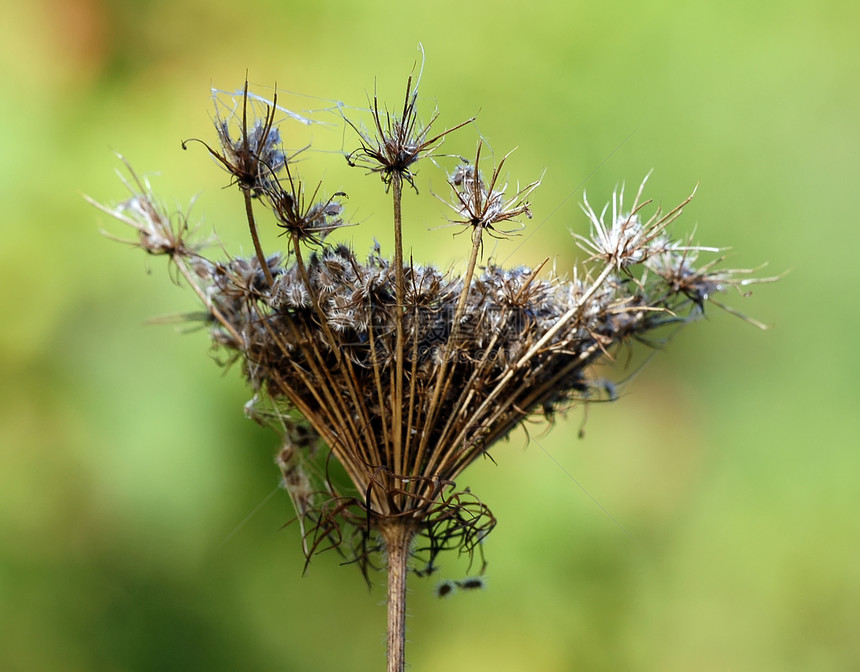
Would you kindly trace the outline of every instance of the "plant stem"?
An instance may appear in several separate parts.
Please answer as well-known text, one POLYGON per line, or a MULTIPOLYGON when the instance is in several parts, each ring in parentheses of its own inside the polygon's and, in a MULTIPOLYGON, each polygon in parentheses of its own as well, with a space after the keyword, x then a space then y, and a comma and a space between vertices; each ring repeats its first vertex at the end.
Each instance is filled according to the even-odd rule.
POLYGON ((387 521, 380 531, 386 542, 388 565, 387 618, 387 672, 405 672, 406 594, 410 545, 416 531, 410 521, 400 519, 387 521))
POLYGON ((269 287, 273 287, 273 277, 269 269, 267 261, 259 240, 257 229, 253 212, 251 193, 249 189, 243 187, 242 191, 244 198, 246 213, 250 231, 256 254, 258 260, 269 287))
POLYGON ((393 466, 395 474, 402 475, 402 447, 403 431, 402 427, 403 399, 403 362, 404 348, 403 315, 405 299, 405 274, 403 266, 402 213, 402 176, 398 173, 394 173, 392 177, 392 186, 395 242, 395 276, 396 328, 394 398, 392 402, 392 416, 394 465, 393 466))
MULTIPOLYGON (((445 348, 441 363, 436 374, 434 388, 427 412, 428 426, 432 426, 435 421, 442 394, 443 388, 447 389, 450 378, 445 378, 450 361, 459 341, 460 323, 467 301, 473 276, 482 242, 483 227, 477 225, 472 232, 472 249, 463 283, 463 288, 452 321, 451 333, 445 348)), ((418 455, 414 462, 416 475, 424 466, 423 460, 428 441, 431 433, 426 431, 419 445, 418 455)), ((443 444, 439 442, 430 459, 430 463, 434 460, 443 444)))

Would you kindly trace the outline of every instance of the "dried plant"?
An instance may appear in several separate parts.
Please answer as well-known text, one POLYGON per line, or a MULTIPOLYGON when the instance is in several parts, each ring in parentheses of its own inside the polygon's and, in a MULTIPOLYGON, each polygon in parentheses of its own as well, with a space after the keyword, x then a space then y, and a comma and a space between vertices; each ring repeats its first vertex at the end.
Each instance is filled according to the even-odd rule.
MULTIPOLYGON (((481 264, 484 237, 513 235, 531 215, 528 199, 539 181, 509 192, 502 175, 508 156, 483 172, 482 145, 448 177, 453 224, 470 233, 470 249, 462 273, 405 261, 402 231, 403 184, 415 187, 415 165, 465 122, 434 135, 416 116, 417 88, 410 77, 400 113, 385 112, 373 96, 370 132, 349 118, 345 122, 357 132, 359 146, 346 160, 379 176, 393 200, 394 259, 383 256, 378 245, 364 258, 345 245, 327 243, 329 233, 346 225, 339 192, 325 198, 318 184, 307 199, 292 159, 282 147, 275 99, 262 107, 245 85, 232 116, 215 115, 216 147, 199 140, 231 176, 243 196, 255 256, 210 260, 192 240, 185 216, 169 214, 155 198, 148 183, 128 168, 130 197, 115 207, 97 206, 138 231, 132 243, 151 254, 167 256, 203 302, 214 343, 239 362, 254 394, 247 413, 278 431, 283 441, 276 460, 301 525, 305 556, 334 547, 359 566, 367 578, 371 567, 388 568, 388 670, 404 669, 406 575, 409 569, 423 575, 433 573, 438 553, 451 550, 482 558, 482 543, 496 520, 476 495, 455 485, 462 471, 513 430, 536 416, 551 420, 555 411, 614 394, 593 374, 595 364, 610 361, 620 346, 650 339, 667 325, 680 325, 700 316, 716 294, 756 282, 746 271, 719 270, 720 257, 702 264, 698 256, 719 251, 672 239, 667 230, 691 198, 665 213, 643 198, 644 181, 629 205, 621 189, 599 215, 584 201, 592 231, 575 238, 589 258, 566 279, 531 268, 481 264), (266 256, 258 238, 254 208, 266 207, 287 241, 284 249, 266 256)), ((440 584, 439 594, 482 586, 480 578, 440 584)))

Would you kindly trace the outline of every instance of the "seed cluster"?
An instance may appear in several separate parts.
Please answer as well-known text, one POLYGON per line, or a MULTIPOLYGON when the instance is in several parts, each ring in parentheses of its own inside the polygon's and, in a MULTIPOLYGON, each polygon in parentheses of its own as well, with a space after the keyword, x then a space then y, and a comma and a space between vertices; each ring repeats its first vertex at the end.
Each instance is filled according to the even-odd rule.
POLYGON ((238 359, 255 395, 248 413, 280 430, 284 441, 277 462, 303 525, 306 555, 332 545, 341 547, 367 571, 381 531, 394 521, 423 538, 424 572, 433 572, 436 554, 451 548, 474 553, 496 521, 474 494, 456 489, 455 478, 503 437, 536 415, 552 420, 553 412, 583 401, 613 397, 610 387, 593 376, 594 364, 610 360, 621 345, 653 338, 658 329, 697 317, 717 293, 754 282, 741 271, 717 270, 720 257, 699 265, 699 254, 719 251, 672 239, 666 230, 690 199, 665 214, 659 208, 646 218, 642 187, 628 206, 622 191, 613 196, 610 216, 583 204, 592 230, 575 238, 589 258, 566 279, 527 267, 504 268, 482 259, 484 235, 503 237, 513 234, 531 214, 528 198, 538 181, 510 195, 501 177, 507 155, 484 178, 480 143, 472 161, 464 160, 448 179, 455 222, 471 235, 465 272, 403 261, 401 197, 403 182, 414 187, 414 166, 454 128, 436 135, 416 121, 416 90, 410 78, 401 115, 382 113, 374 97, 371 133, 348 121, 359 134, 360 147, 346 158, 378 175, 395 200, 395 254, 388 259, 377 246, 366 256, 356 254, 348 245, 327 243, 328 233, 347 224, 338 192, 325 199, 318 184, 309 197, 281 143, 273 101, 258 118, 248 118, 248 86, 244 87, 238 135, 227 119, 215 118, 219 148, 206 147, 244 193, 256 256, 212 261, 184 239, 189 228, 181 215, 170 216, 155 200, 148 183, 131 173, 131 198, 115 207, 99 207, 138 230, 136 245, 150 253, 169 256, 206 306, 214 342, 238 359), (283 251, 265 256, 257 242, 254 210, 264 206, 289 242, 283 251), (330 473, 332 457, 349 480, 346 486, 330 473))

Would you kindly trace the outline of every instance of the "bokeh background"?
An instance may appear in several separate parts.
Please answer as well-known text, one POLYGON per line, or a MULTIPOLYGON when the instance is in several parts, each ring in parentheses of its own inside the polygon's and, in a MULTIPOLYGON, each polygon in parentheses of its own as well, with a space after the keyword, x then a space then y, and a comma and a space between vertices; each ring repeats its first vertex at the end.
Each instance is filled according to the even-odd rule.
MULTIPOLYGON (((426 53, 421 103, 425 119, 438 105, 441 127, 478 113, 477 125, 446 141, 449 152, 470 154, 480 131, 498 157, 512 148, 511 181, 529 182, 546 169, 527 234, 487 251, 508 263, 537 263, 548 255, 563 270, 578 258, 570 231, 586 230, 578 200, 605 201, 619 182, 635 185, 653 168, 648 194, 667 206, 700 189, 675 230, 694 230, 702 243, 733 247, 729 264, 786 277, 725 301, 773 327, 765 333, 718 309, 685 330, 625 387, 618 403, 591 407, 581 440, 582 410, 528 444, 519 433, 464 478, 501 521, 486 543, 488 588, 437 600, 434 579, 411 581, 408 657, 415 670, 533 671, 602 670, 845 670, 860 667, 860 556, 858 421, 857 185, 860 180, 860 4, 849 2, 483 2, 383 3, 379 2, 38 0, 5 4, 0 32, 0 229, 0 669, 12 671, 287 670, 372 670, 384 667, 383 575, 373 591, 332 553, 315 558, 306 575, 290 507, 272 463, 275 438, 242 416, 247 395, 238 372, 213 365, 205 333, 147 320, 197 309, 192 293, 172 282, 163 263, 99 236, 99 228, 125 233, 84 201, 83 194, 114 204, 125 197, 113 151, 122 152, 167 202, 186 207, 233 252, 249 250, 238 197, 202 148, 181 152, 181 138, 212 138, 210 88, 236 89, 249 74, 263 96, 277 81, 285 105, 316 110, 344 101, 360 119, 376 80, 381 98, 397 104, 421 43, 426 53)), ((339 152, 356 144, 335 116, 322 113, 300 167, 306 179, 349 192, 347 211, 361 225, 346 232, 358 249, 389 240, 389 206, 378 180, 347 169, 339 152)), ((428 163, 419 175, 420 196, 407 195, 408 236, 418 259, 445 264, 464 257, 467 241, 437 229, 445 209, 430 193, 444 188, 443 174, 428 163)), ((461 578, 469 569, 454 557, 444 559, 439 578, 461 578)), ((286 124, 283 133, 294 149, 308 141, 301 126, 286 124)))

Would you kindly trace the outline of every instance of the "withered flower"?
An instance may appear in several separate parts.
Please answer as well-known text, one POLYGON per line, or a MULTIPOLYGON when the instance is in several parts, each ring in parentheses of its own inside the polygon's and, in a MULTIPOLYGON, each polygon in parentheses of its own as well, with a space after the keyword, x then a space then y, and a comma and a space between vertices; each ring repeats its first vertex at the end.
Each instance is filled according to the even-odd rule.
MULTIPOLYGON (((453 550, 483 559, 482 544, 496 520, 476 495, 455 485, 460 473, 518 427, 593 398, 613 399, 611 384, 593 374, 594 364, 609 361, 620 346, 643 340, 666 325, 683 323, 700 315, 716 293, 757 282, 742 271, 717 270, 715 261, 698 264, 698 255, 716 250, 672 240, 666 230, 690 199, 663 215, 658 209, 647 218, 641 187, 628 210, 621 194, 613 195, 611 221, 584 205, 593 229, 575 239, 591 257, 567 279, 526 267, 504 269, 491 262, 478 266, 484 234, 504 237, 532 213, 527 200, 538 180, 508 196, 502 174, 507 155, 483 177, 480 142, 473 162, 461 165, 449 179, 455 222, 471 233, 471 248, 462 274, 404 261, 402 229, 402 182, 414 186, 414 164, 454 128, 430 137, 430 124, 420 125, 415 110, 417 92, 409 78, 401 115, 383 114, 373 96, 373 135, 358 131, 360 146, 346 160, 380 175, 394 202, 394 259, 384 258, 378 245, 363 259, 348 246, 327 243, 327 233, 346 224, 337 196, 318 199, 319 185, 305 202, 302 184, 281 148, 272 105, 250 129, 247 121, 248 91, 245 85, 240 138, 234 140, 219 117, 215 123, 222 150, 207 149, 230 171, 244 195, 256 257, 211 261, 185 240, 185 219, 177 227, 155 201, 147 184, 134 177, 132 198, 113 208, 98 206, 138 230, 139 247, 169 257, 205 304, 214 342, 238 360, 254 394, 247 413, 282 434, 277 462, 301 524, 305 555, 334 547, 359 566, 367 578, 380 559, 388 569, 388 670, 404 669, 406 576, 410 569, 422 575, 434 573, 440 552, 453 550), (288 249, 267 257, 260 249, 251 207, 252 194, 266 204, 289 241, 288 249), (346 477, 333 477, 330 460, 336 460, 346 477)), ((479 576, 439 585, 439 596, 483 586, 479 576)))
POLYGON ((275 92, 272 102, 265 105, 263 117, 252 120, 253 124, 249 129, 249 85, 246 78, 242 98, 242 106, 238 138, 233 138, 229 118, 221 118, 216 104, 215 126, 221 149, 217 150, 203 140, 193 138, 182 142, 182 148, 187 149, 189 142, 201 143, 209 152, 232 176, 232 182, 238 185, 243 195, 248 224, 256 254, 266 280, 271 287, 273 278, 259 240, 251 196, 257 196, 269 187, 272 175, 286 165, 287 159, 282 147, 279 130, 274 125, 277 108, 277 92, 275 92))
POLYGON ((430 130, 438 116, 436 112, 424 126, 418 120, 416 108, 418 97, 418 87, 414 87, 411 75, 407 81, 403 107, 399 115, 380 109, 378 96, 374 94, 372 106, 373 132, 365 132, 345 115, 344 119, 360 137, 361 146, 346 156, 350 166, 359 166, 367 168, 369 172, 379 174, 387 189, 395 178, 405 180, 415 189, 413 166, 423 156, 434 149, 448 134, 472 122, 474 117, 462 122, 431 137, 430 130))
POLYGON ((527 201, 528 197, 540 184, 540 180, 534 181, 524 188, 518 190, 511 198, 506 198, 507 184, 500 184, 500 176, 506 161, 511 153, 504 156, 495 168, 489 182, 485 182, 478 168, 480 164, 483 142, 479 142, 474 163, 465 162, 459 166, 448 181, 454 193, 455 201, 451 206, 459 217, 452 222, 484 231, 494 237, 503 237, 523 228, 523 224, 512 230, 502 230, 498 228, 500 224, 517 221, 523 216, 531 220, 532 214, 527 201))
POLYGON ((279 129, 274 125, 277 109, 277 92, 275 92, 271 104, 265 104, 262 118, 253 118, 253 107, 251 111, 252 117, 249 121, 249 84, 246 79, 241 98, 242 103, 241 114, 239 118, 238 137, 233 137, 232 119, 222 117, 217 105, 214 123, 219 142, 220 150, 214 148, 204 140, 192 138, 182 142, 182 148, 187 149, 189 142, 201 143, 232 177, 232 182, 237 183, 242 190, 252 192, 257 195, 266 188, 270 177, 286 164, 286 156, 282 147, 279 129))
POLYGON ((284 169, 289 189, 285 187, 281 179, 273 174, 269 183, 262 192, 266 201, 271 208, 277 224, 293 241, 322 246, 325 238, 332 232, 339 228, 350 225, 341 218, 343 207, 337 198, 346 196, 346 192, 336 192, 325 201, 317 201, 321 184, 317 185, 308 202, 305 198, 302 181, 294 178, 288 165, 284 165, 284 169))

